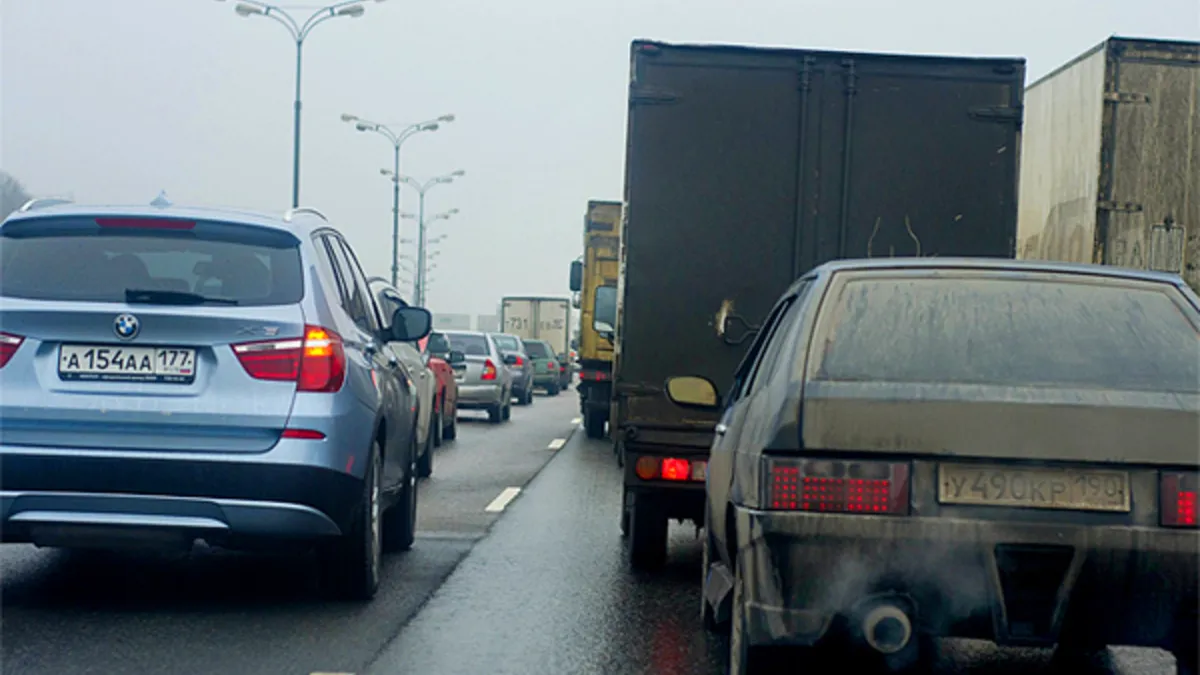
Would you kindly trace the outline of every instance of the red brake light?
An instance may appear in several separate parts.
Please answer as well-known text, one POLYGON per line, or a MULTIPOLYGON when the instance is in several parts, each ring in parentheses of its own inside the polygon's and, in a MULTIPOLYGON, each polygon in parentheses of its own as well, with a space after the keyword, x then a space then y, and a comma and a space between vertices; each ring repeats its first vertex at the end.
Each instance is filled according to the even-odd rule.
POLYGON ((768 457, 765 462, 764 507, 768 509, 810 511, 837 513, 906 515, 909 511, 910 471, 908 463, 808 460, 774 457, 768 457))
POLYGON ((305 337, 246 343, 233 345, 233 351, 248 374, 257 379, 298 382, 298 391, 315 392, 333 392, 339 390, 344 381, 346 366, 345 352, 339 335, 320 326, 305 326, 305 337))
POLYGON ((524 364, 524 358, 518 355, 515 357, 515 361, 514 365, 519 366, 523 366, 524 364))
POLYGON ((1200 473, 1164 473, 1161 478, 1160 521, 1163 526, 1174 527, 1189 527, 1194 528, 1200 526, 1200 508, 1198 508, 1197 494, 1200 487, 1200 473))
POLYGON ((547 370, 552 372, 555 368, 555 364, 554 362, 551 362, 547 363, 547 370))
POLYGON ((19 336, 8 333, 0 332, 0 368, 2 368, 9 362, 23 342, 24 338, 19 336))
POLYGON ((163 229, 168 230, 194 230, 195 222, 176 219, 146 218, 114 217, 112 218, 96 218, 96 222, 100 227, 109 228, 163 229))
POLYGON ((640 456, 635 464, 635 473, 641 480, 661 480, 677 482, 685 482, 690 481, 701 482, 705 480, 707 464, 707 460, 690 460, 682 458, 664 458, 652 456, 640 456))
POLYGON ((497 371, 493 363, 490 359, 486 359, 484 365, 481 380, 489 381, 490 380, 495 380, 497 376, 497 371))

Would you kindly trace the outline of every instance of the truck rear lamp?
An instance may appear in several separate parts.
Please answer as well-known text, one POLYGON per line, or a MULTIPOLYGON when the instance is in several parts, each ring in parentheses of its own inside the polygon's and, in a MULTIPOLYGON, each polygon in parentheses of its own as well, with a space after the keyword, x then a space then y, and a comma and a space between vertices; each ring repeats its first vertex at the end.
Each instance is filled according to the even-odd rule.
POLYGON ((1200 473, 1192 472, 1162 473, 1160 491, 1160 521, 1163 526, 1195 528, 1200 526, 1200 512, 1197 499, 1200 482, 1200 473))
POLYGON ((768 509, 836 513, 887 515, 905 515, 909 513, 910 469, 908 463, 868 462, 816 460, 770 457, 765 460, 764 483, 764 507, 768 509))
POLYGON ((0 368, 2 368, 9 362, 23 342, 24 338, 20 336, 4 332, 0 332, 0 368))
POLYGON ((703 482, 706 476, 707 460, 690 460, 681 458, 641 456, 635 464, 635 474, 642 480, 661 480, 675 482, 703 482))

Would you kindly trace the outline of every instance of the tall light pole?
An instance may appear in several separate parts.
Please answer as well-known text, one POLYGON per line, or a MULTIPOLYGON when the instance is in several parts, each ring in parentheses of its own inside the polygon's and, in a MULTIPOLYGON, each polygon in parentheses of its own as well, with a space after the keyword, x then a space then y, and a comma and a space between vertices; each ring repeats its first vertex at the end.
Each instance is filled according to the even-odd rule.
MULTIPOLYGON (((432 178, 422 183, 411 177, 393 173, 386 169, 381 169, 381 173, 392 177, 394 181, 403 182, 416 190, 419 194, 418 225, 418 244, 417 287, 414 294, 417 306, 424 306, 425 296, 426 231, 425 208, 425 194, 436 185, 452 183, 455 179, 465 175, 465 171, 459 170, 440 176, 432 178)), ((448 217, 458 212, 456 208, 444 214, 439 214, 439 217, 448 217)))
POLYGON ((244 0, 235 5, 235 12, 241 17, 262 16, 273 19, 285 27, 296 43, 296 65, 294 110, 292 207, 299 207, 300 148, 301 126, 301 79, 302 51, 304 43, 311 31, 319 24, 336 17, 346 17, 357 18, 365 13, 364 3, 368 0, 346 0, 334 3, 317 10, 302 22, 298 21, 281 7, 259 0, 244 0))
MULTIPOLYGON (((354 122, 357 130, 361 132, 375 132, 385 137, 392 143, 394 151, 393 176, 399 175, 401 147, 405 140, 418 133, 425 131, 436 131, 442 123, 454 122, 455 118, 453 114, 443 115, 435 119, 408 125, 396 133, 389 126, 369 121, 354 115, 344 113, 340 116, 343 122, 354 122)), ((399 224, 399 182, 393 179, 393 217, 391 281, 393 287, 397 287, 398 275, 398 264, 400 237, 399 224)))

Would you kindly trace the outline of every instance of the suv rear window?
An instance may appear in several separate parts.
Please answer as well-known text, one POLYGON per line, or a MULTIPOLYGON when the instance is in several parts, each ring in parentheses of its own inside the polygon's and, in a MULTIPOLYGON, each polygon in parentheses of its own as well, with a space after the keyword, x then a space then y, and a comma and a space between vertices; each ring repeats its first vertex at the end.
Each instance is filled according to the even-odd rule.
POLYGON ((251 226, 219 222, 155 221, 171 228, 140 227, 135 219, 72 219, 42 219, 12 222, 0 229, 0 296, 39 300, 101 302, 127 302, 127 291, 147 291, 140 302, 172 304, 224 304, 244 307, 298 303, 303 294, 302 269, 298 240, 289 233, 251 226), (110 223, 102 227, 97 221, 110 223))
POLYGON ((552 356, 544 343, 538 342, 528 341, 523 343, 527 355, 535 359, 541 359, 552 358, 552 356))
POLYGON ((1200 393, 1200 333, 1172 298, 1175 288, 1045 280, 956 277, 910 279, 892 277, 849 281, 830 307, 833 321, 817 376, 817 380, 913 382, 1021 386, 1041 386, 1200 393))
POLYGON ((446 334, 446 337, 454 350, 463 352, 464 355, 471 356, 486 356, 490 355, 490 350, 487 343, 487 338, 481 335, 461 334, 446 334))

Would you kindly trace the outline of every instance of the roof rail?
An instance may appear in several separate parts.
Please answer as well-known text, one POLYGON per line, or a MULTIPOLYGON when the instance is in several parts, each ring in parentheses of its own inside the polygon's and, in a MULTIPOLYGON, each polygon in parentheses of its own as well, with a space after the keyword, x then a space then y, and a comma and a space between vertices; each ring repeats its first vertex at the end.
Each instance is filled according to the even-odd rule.
POLYGON ((299 214, 304 214, 313 215, 329 223, 329 220, 326 215, 317 209, 310 207, 294 207, 287 210, 284 214, 283 218, 285 222, 289 222, 293 221, 295 216, 299 214))
POLYGON ((44 197, 40 198, 33 198, 24 203, 17 211, 21 213, 40 208, 45 208, 59 205, 72 204, 73 200, 65 198, 55 197, 44 197))

